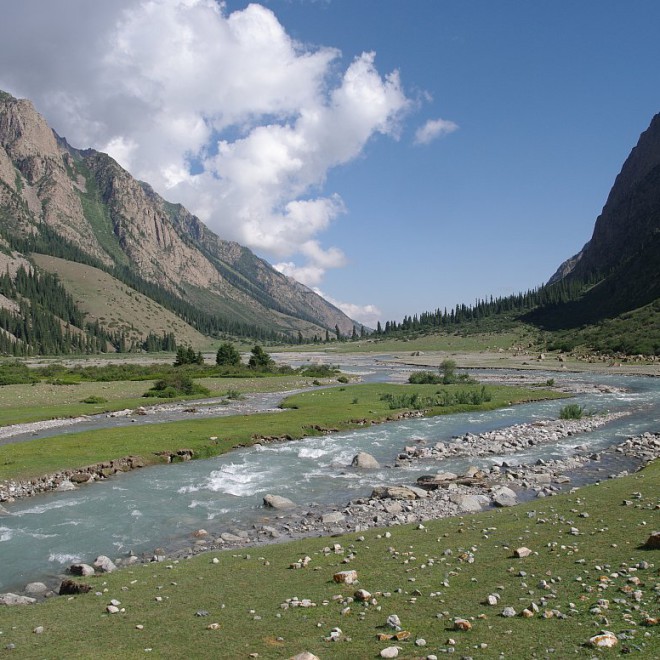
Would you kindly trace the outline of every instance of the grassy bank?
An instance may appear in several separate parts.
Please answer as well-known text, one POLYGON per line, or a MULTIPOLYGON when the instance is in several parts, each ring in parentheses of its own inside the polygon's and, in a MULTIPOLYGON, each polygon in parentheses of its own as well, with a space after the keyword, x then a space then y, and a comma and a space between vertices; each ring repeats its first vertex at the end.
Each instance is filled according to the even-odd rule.
POLYGON ((0 609, 1 645, 15 644, 12 654, 22 658, 144 658, 246 658, 255 653, 260 658, 287 658, 306 649, 323 658, 375 658, 385 646, 399 645, 401 658, 418 658, 453 647, 457 658, 605 657, 627 651, 640 658, 660 657, 660 627, 644 625, 647 617, 658 617, 658 567, 660 552, 641 549, 657 515, 660 489, 660 465, 657 461, 642 472, 563 495, 505 509, 417 525, 378 530, 332 538, 313 538, 285 544, 200 555, 193 559, 137 566, 105 576, 86 579, 93 588, 91 594, 53 599, 37 606, 0 609), (588 639, 603 629, 628 636, 612 651, 599 651, 584 646, 588 639), (395 613, 410 636, 407 641, 378 641, 377 634, 390 632, 385 619, 395 613), (334 572, 356 569, 360 584, 350 586, 333 583, 334 572), (359 586, 376 597, 377 605, 346 601, 359 586), (519 613, 534 603, 540 610, 530 618, 500 616, 506 606, 519 613), (310 599, 316 607, 282 609, 281 604, 294 597, 310 599), (466 632, 452 629, 455 616, 469 620, 473 628, 466 632), (526 545, 533 553, 524 559, 515 559, 512 551, 526 545), (290 564, 308 555, 311 559, 306 569, 292 570, 290 564), (119 601, 122 612, 111 615, 105 611, 112 598, 119 601), (324 641, 334 627, 342 629, 337 642, 324 641), (493 607, 483 603, 489 594, 499 594, 499 603, 493 607), (413 644, 420 637, 427 642, 423 649, 413 644), (338 553, 323 550, 340 543, 338 553))
MULTIPOLYGON (((0 426, 25 423, 57 418, 64 418, 109 412, 166 402, 185 400, 185 397, 165 400, 143 398, 143 394, 153 385, 153 380, 140 381, 84 382, 63 385, 41 382, 33 384, 7 385, 0 387, 0 426), (106 400, 102 403, 81 403, 91 397, 99 397, 106 400)), ((251 378, 200 378, 195 381, 210 390, 210 397, 224 396, 229 389, 239 393, 270 392, 282 391, 310 386, 314 379, 294 375, 251 378)), ((201 398, 196 396, 187 398, 201 398)))
MULTIPOLYGON (((320 433, 322 429, 349 429, 371 422, 380 422, 406 412, 405 409, 391 409, 389 403, 381 397, 385 394, 418 393, 420 397, 427 397, 442 389, 471 391, 481 391, 481 385, 466 386, 404 385, 379 384, 375 385, 355 385, 307 392, 289 397, 285 402, 286 410, 278 413, 173 422, 164 424, 109 429, 65 435, 0 446, 0 480, 32 478, 65 469, 81 467, 129 455, 140 455, 147 464, 159 462, 156 452, 191 449, 198 458, 222 454, 237 445, 249 445, 263 437, 288 437, 295 439, 320 433)), ((527 401, 561 397, 557 392, 498 386, 487 387, 492 400, 479 405, 460 405, 431 408, 427 413, 432 415, 474 410, 485 410, 527 401)))

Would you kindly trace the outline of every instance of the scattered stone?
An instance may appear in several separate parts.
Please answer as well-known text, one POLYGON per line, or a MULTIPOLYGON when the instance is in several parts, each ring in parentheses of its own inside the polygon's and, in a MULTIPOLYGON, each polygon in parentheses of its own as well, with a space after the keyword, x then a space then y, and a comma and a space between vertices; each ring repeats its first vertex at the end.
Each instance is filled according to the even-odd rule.
POLYGON ((355 600, 361 602, 365 602, 369 601, 372 597, 371 593, 364 589, 358 589, 354 594, 355 600))
POLYGON ((611 648, 617 645, 618 641, 617 637, 611 632, 603 630, 600 634, 594 636, 589 639, 589 644, 594 647, 599 648, 611 648))
POLYGON ((348 570, 346 571, 341 571, 333 575, 334 582, 339 583, 352 584, 356 582, 358 578, 357 570, 348 570))
POLYGON ((380 657, 385 658, 397 658, 399 654, 399 647, 394 646, 390 646, 385 648, 380 651, 380 657))
POLYGON ((210 624, 205 627, 209 630, 216 630, 220 629, 220 624, 216 622, 210 624))
POLYGON ((660 531, 655 531, 650 534, 643 547, 647 549, 660 549, 660 531))
POLYGON ((385 499, 408 500, 414 500, 418 499, 417 493, 407 486, 379 486, 373 489, 371 496, 372 499, 385 499))
POLYGON ((453 629, 463 631, 468 631, 472 629, 472 623, 466 619, 460 618, 454 619, 453 629))
POLYGON ((38 626, 33 629, 33 633, 36 634, 43 634, 44 630, 44 627, 42 626, 38 626))
POLYGON ((120 610, 119 607, 118 607, 114 605, 109 605, 106 607, 106 611, 110 614, 114 614, 119 613, 120 610))
POLYGON ((296 506, 293 501, 285 497, 276 495, 268 494, 263 499, 264 504, 266 507, 273 508, 279 510, 283 510, 293 508, 296 506))
POLYGON ((524 558, 529 556, 532 554, 532 550, 528 548, 523 546, 524 547, 517 548, 514 552, 514 557, 519 558, 524 558))
POLYGON ((360 452, 353 457, 351 464, 352 467, 364 469, 378 469, 381 467, 377 460, 371 455, 365 452, 360 452))
POLYGON ((401 631, 401 623, 400 619, 397 614, 393 614, 387 617, 386 622, 387 626, 397 631, 401 631))
POLYGON ((289 660, 319 660, 319 658, 315 655, 307 651, 305 651, 289 658, 289 660))
POLYGON ((502 618, 503 617, 514 617, 516 616, 516 612, 514 608, 509 606, 510 607, 505 607, 501 613, 502 618))
POLYGON ((26 605, 35 603, 36 599, 31 597, 23 596, 11 593, 7 593, 3 594, 0 594, 0 604, 11 606, 26 605))
POLYGON ((322 515, 321 520, 322 524, 334 524, 339 523, 344 521, 345 519, 344 515, 340 512, 331 512, 322 515))

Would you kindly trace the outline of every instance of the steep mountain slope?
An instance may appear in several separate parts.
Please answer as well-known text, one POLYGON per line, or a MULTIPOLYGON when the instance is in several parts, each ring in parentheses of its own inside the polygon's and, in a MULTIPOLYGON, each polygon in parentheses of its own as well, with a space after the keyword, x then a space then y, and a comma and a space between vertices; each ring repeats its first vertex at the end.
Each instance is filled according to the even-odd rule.
POLYGON ((221 239, 182 206, 168 203, 145 184, 135 180, 110 157, 92 150, 78 151, 54 133, 30 103, 0 91, 0 245, 23 252, 40 252, 96 266, 120 278, 124 283, 152 296, 207 334, 223 330, 249 334, 320 335, 337 325, 344 334, 352 332, 354 321, 306 287, 280 273, 245 247, 221 239))
MULTIPOLYGON (((592 237, 580 252, 563 264, 550 280, 549 284, 560 282, 581 282, 588 287, 580 300, 563 310, 564 324, 574 325, 610 317, 644 306, 660 297, 660 113, 653 118, 649 127, 640 137, 637 145, 628 157, 615 181, 601 214, 597 219, 592 237)), ((559 319, 554 319, 553 324, 559 323, 559 319)))

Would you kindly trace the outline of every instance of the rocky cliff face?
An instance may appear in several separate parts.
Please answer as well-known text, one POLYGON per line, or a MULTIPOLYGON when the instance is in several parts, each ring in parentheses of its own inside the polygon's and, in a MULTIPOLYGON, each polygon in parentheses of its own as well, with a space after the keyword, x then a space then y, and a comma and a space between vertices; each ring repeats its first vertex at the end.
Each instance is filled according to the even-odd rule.
POLYGON ((16 99, 0 91, 0 237, 35 235, 45 225, 68 242, 106 267, 120 266, 128 269, 139 277, 208 312, 224 315, 233 314, 243 321, 276 331, 309 335, 339 326, 346 335, 352 331, 354 321, 309 289, 276 271, 246 248, 218 237, 183 207, 167 203, 147 185, 134 179, 107 155, 91 150, 80 151, 71 147, 51 130, 29 101, 16 99))
POLYGON ((596 221, 593 236, 580 252, 563 264, 551 279, 550 283, 566 278, 577 279, 596 284, 588 296, 601 305, 622 312, 648 303, 660 297, 660 113, 653 118, 649 127, 640 137, 638 143, 628 157, 615 181, 602 212, 596 221))

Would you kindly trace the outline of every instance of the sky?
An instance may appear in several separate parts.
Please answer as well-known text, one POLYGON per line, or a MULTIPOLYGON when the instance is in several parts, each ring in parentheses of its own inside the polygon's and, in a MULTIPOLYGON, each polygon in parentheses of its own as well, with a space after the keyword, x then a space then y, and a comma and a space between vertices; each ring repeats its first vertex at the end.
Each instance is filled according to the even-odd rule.
POLYGON ((412 314, 527 290, 543 283, 588 240, 621 165, 660 107, 660 3, 655 0, 498 0, 262 0, 261 4, 232 0, 23 0, 3 3, 0 27, 0 89, 31 100, 53 128, 74 146, 107 152, 134 176, 151 184, 166 200, 183 203, 221 237, 248 246, 280 270, 316 290, 356 320, 370 326, 412 314))

